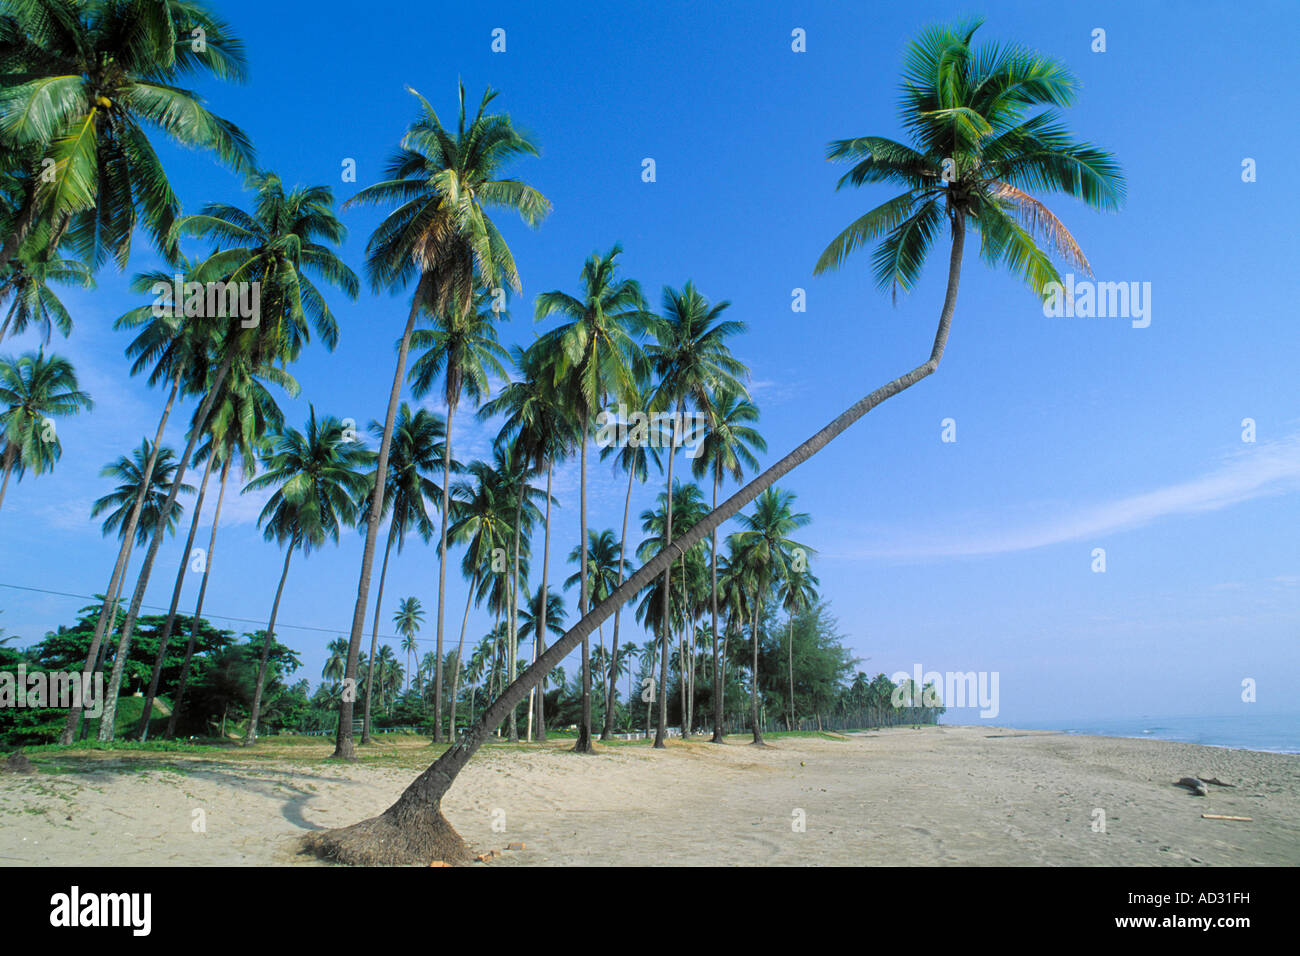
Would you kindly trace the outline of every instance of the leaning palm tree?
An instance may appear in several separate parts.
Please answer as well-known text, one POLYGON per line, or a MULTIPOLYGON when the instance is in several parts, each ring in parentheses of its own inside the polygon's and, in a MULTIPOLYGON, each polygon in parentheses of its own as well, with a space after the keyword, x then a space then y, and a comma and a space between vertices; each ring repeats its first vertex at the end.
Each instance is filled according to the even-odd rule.
MULTIPOLYGON (((758 409, 742 392, 724 388, 716 392, 709 404, 707 430, 691 468, 696 480, 708 475, 712 478, 712 509, 717 510, 719 486, 727 476, 738 482, 743 479, 744 469, 757 470, 758 462, 753 452, 766 452, 766 442, 758 431, 749 424, 758 420, 758 409)), ((711 743, 724 743, 722 729, 725 689, 715 678, 721 672, 718 630, 718 551, 717 528, 711 532, 710 555, 712 634, 714 727, 711 743)))
MULTIPOLYGON (((611 396, 623 401, 635 391, 636 383, 646 377, 646 359, 637 339, 651 319, 638 281, 619 277, 617 258, 623 251, 617 242, 606 255, 594 254, 585 261, 580 279, 582 290, 578 297, 556 290, 538 295, 534 317, 539 321, 555 314, 567 321, 543 337, 536 346, 555 357, 556 384, 573 411, 580 451, 580 589, 579 614, 587 614, 591 586, 587 578, 587 495, 586 476, 587 446, 592 424, 611 396)), ((591 753, 591 672, 588 641, 582 642, 582 712, 575 752, 591 753)))
POLYGON ((879 404, 934 373, 942 359, 955 309, 967 225, 981 231, 987 261, 1010 266, 1040 298, 1056 272, 1034 238, 1045 233, 1018 224, 1028 206, 998 183, 1017 189, 1056 190, 1100 208, 1117 208, 1123 199, 1124 183, 1112 155, 1093 146, 1076 144, 1055 116, 1028 115, 1037 108, 1069 105, 1077 85, 1064 64, 1014 45, 971 49, 977 23, 926 29, 909 47, 903 91, 904 123, 918 145, 909 147, 880 138, 855 140, 861 159, 850 182, 900 181, 922 208, 920 216, 879 213, 873 226, 858 230, 862 240, 883 237, 891 272, 910 288, 945 221, 952 239, 947 287, 932 351, 924 363, 871 392, 757 476, 630 577, 610 597, 582 617, 486 709, 478 724, 416 779, 383 814, 346 828, 314 832, 306 845, 324 857, 346 862, 424 862, 468 855, 463 842, 440 813, 440 801, 465 765, 517 703, 621 605, 666 571, 678 550, 692 547, 879 404), (957 174, 944 181, 945 160, 957 174))
MULTIPOLYGON (((515 179, 497 178, 504 164, 520 155, 537 155, 537 147, 527 135, 514 128, 508 115, 484 112, 497 93, 487 89, 472 120, 468 121, 464 85, 459 86, 459 123, 455 134, 444 128, 432 106, 414 91, 422 109, 386 168, 388 178, 363 190, 348 203, 396 206, 375 231, 367 245, 367 273, 375 288, 398 289, 417 279, 411 307, 401 341, 377 462, 374 513, 385 481, 393 423, 417 318, 422 312, 449 319, 441 323, 444 332, 460 321, 472 322, 476 290, 521 287, 511 251, 485 210, 492 207, 514 209, 529 225, 538 225, 551 206, 537 190, 515 179)), ((446 532, 450 444, 448 440, 444 471, 435 686, 435 739, 441 739, 442 658, 445 594, 446 532)), ((350 669, 355 669, 376 542, 377 522, 367 529, 351 636, 350 669)), ((335 757, 353 759, 351 701, 342 706, 335 757)), ((428 369, 430 385, 442 366, 447 369, 445 397, 460 399, 461 371, 453 370, 450 355, 428 369)), ((448 401, 448 435, 456 402, 448 401)))
MULTIPOLYGON (((697 414, 708 414, 714 393, 720 390, 743 392, 742 378, 748 374, 747 368, 731 354, 726 339, 745 330, 744 323, 719 318, 731 303, 724 301, 713 305, 688 281, 682 290, 664 289, 664 317, 653 324, 655 340, 647 350, 658 380, 654 403, 656 409, 673 413, 667 463, 667 488, 674 487, 673 466, 678 443, 684 438, 678 425, 683 422, 688 405, 693 405, 697 414)), ((667 700, 664 694, 659 701, 659 721, 654 746, 662 749, 666 744, 667 700)), ((670 494, 667 500, 665 546, 673 541, 673 502, 670 494)), ((661 686, 666 686, 669 648, 666 640, 662 649, 661 686)), ((671 562, 664 570, 666 589, 672 566, 671 562)), ((666 615, 671 602, 664 601, 663 611, 666 615)), ((665 619, 663 633, 670 630, 665 619)))
POLYGON ((11 473, 16 472, 20 481, 26 469, 37 475, 49 472, 61 456, 62 448, 53 417, 70 415, 93 407, 93 402, 87 393, 79 389, 75 370, 69 361, 57 355, 46 356, 42 350, 18 357, 0 358, 0 438, 3 442, 0 460, 3 477, 0 481, 0 505, 2 505, 11 473))
POLYGON ((789 700, 788 730, 797 730, 794 687, 794 647, 793 626, 795 617, 810 607, 817 598, 816 586, 820 583, 818 579, 808 568, 805 554, 801 561, 796 554, 796 560, 791 561, 777 588, 777 599, 787 615, 788 622, 787 637, 789 700))
POLYGON ((240 173, 250 169, 254 152, 246 135, 230 122, 208 111, 199 96, 176 83, 203 74, 242 82, 246 66, 243 45, 226 23, 193 0, 168 0, 80 3, 63 0, 25 0, 6 4, 0 18, 1 71, 9 76, 0 93, 0 145, 24 157, 33 176, 0 247, 0 268, 11 261, 29 232, 42 225, 69 236, 86 260, 98 264, 111 253, 120 268, 128 261, 132 233, 140 226, 164 253, 175 249, 173 228, 180 206, 146 129, 155 129, 180 146, 212 149, 220 160, 240 173))
POLYGON ((412 658, 418 651, 416 636, 424 619, 424 612, 419 599, 413 596, 401 600, 393 618, 394 625, 402 639, 401 649, 408 656, 408 665, 412 658))
POLYGON ((740 559, 747 568, 753 585, 752 620, 752 671, 751 710, 753 745, 764 745, 759 720, 759 677, 758 664, 759 628, 766 598, 774 586, 789 575, 797 550, 809 555, 812 549, 788 536, 811 521, 807 514, 790 510, 795 494, 770 487, 758 495, 753 515, 741 514, 738 519, 743 529, 732 536, 740 559))
POLYGON ((264 526, 264 539, 284 545, 285 559, 265 635, 245 743, 255 743, 262 698, 278 610, 293 553, 299 549, 306 556, 329 541, 338 542, 341 527, 357 520, 356 497, 366 481, 361 470, 367 462, 367 452, 348 438, 343 422, 331 416, 319 419, 311 405, 305 432, 286 426, 274 439, 262 474, 250 481, 245 490, 276 489, 259 515, 259 525, 264 526))
MULTIPOLYGON (((445 423, 441 416, 425 409, 419 409, 413 414, 404 401, 400 407, 391 440, 389 464, 386 479, 388 486, 380 506, 391 516, 377 591, 370 649, 371 659, 377 652, 378 630, 388 561, 395 542, 400 556, 409 529, 414 529, 426 543, 430 538, 434 529, 426 510, 428 501, 437 502, 435 484, 427 475, 446 464, 456 471, 460 466, 455 462, 445 462, 445 423)), ((370 743, 372 678, 368 675, 362 730, 362 744, 370 743)), ((372 473, 360 505, 363 526, 369 524, 369 506, 373 501, 372 473)), ((382 440, 383 424, 372 420, 369 426, 372 435, 382 440)))

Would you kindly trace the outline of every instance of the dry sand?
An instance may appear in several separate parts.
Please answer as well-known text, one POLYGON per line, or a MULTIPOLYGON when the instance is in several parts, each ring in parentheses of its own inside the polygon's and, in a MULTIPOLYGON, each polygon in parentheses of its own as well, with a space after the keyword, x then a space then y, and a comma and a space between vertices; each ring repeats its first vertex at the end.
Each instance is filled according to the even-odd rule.
MULTIPOLYGON (((596 756, 576 756, 557 744, 531 748, 487 747, 473 760, 444 802, 444 812, 475 852, 525 843, 485 865, 660 865, 774 864, 789 865, 1300 865, 1300 756, 1237 751, 1152 740, 1130 740, 966 727, 929 727, 853 734, 840 739, 786 737, 760 749, 735 736, 724 746, 678 741, 664 753, 642 745, 609 747, 596 756), (1210 776, 1235 785, 1199 798, 1172 783, 1186 775, 1210 776), (1202 812, 1253 817, 1253 823, 1202 819, 1202 812), (1094 832, 1095 809, 1105 811, 1105 832, 1094 832)), ((314 865, 295 851, 298 836, 310 829, 348 824, 383 810, 431 757, 422 739, 382 743, 360 764, 340 765, 325 760, 330 744, 280 747, 272 739, 258 745, 258 754, 91 753, 50 755, 59 773, 0 774, 0 865, 314 865)))

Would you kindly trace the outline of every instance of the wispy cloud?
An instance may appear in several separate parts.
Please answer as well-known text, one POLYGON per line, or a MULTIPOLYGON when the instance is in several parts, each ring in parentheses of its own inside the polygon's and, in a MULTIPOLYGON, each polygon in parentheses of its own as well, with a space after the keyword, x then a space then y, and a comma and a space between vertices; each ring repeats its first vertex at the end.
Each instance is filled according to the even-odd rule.
POLYGON ((1201 476, 1109 502, 1060 510, 1045 519, 1018 524, 1016 516, 1003 513, 983 517, 982 527, 917 533, 900 531, 880 547, 837 555, 844 558, 909 559, 983 556, 1018 552, 1132 530, 1165 518, 1216 511, 1257 498, 1300 490, 1300 434, 1284 440, 1250 446, 1221 460, 1217 466, 1201 476))

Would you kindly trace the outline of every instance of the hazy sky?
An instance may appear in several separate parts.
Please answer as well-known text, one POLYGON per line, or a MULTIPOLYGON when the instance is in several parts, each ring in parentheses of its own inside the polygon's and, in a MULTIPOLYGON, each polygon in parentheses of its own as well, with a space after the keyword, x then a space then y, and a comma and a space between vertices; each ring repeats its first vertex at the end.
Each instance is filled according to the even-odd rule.
MULTIPOLYGON (((416 109, 408 83, 453 121, 458 76, 475 100, 486 83, 503 90, 497 104, 538 137, 543 154, 512 169, 551 198, 555 211, 537 232, 498 215, 525 282, 502 341, 523 344, 551 325, 531 321, 533 296, 548 289, 575 291, 584 257, 622 240, 625 266, 658 305, 663 285, 691 280, 750 327, 733 348, 749 364, 772 461, 857 399, 927 357, 945 282, 946 246, 938 247, 918 288, 894 304, 871 283, 867 253, 833 276, 812 277, 816 256, 846 223, 893 194, 885 186, 835 192, 840 169, 822 159, 828 140, 867 133, 901 137, 895 94, 904 44, 925 24, 970 11, 987 15, 983 38, 1019 42, 1064 59, 1082 86, 1067 125, 1118 155, 1128 181, 1128 205, 1118 214, 1095 213, 1068 199, 1047 197, 1084 248, 1099 280, 1150 283, 1150 326, 1136 329, 1127 318, 1050 318, 1014 278, 986 267, 969 243, 949 347, 939 373, 878 409, 781 483, 814 518, 803 538, 819 551, 813 567, 863 671, 998 671, 1002 721, 1020 723, 1095 716, 1295 711, 1300 689, 1300 414, 1296 400, 1295 93, 1290 5, 1152 4, 908 4, 845 12, 823 4, 641 5, 514 4, 413 6, 406 3, 256 3, 230 0, 216 7, 247 41, 252 77, 244 88, 201 83, 213 107, 251 133, 261 163, 291 182, 332 184, 341 200, 375 178, 416 109), (1240 702, 1246 678, 1258 682, 1258 703, 1240 702), (492 29, 506 30, 506 53, 491 52, 492 29), (791 311, 793 289, 806 289, 807 312, 791 311), (346 158, 356 160, 358 183, 340 181, 346 158), (791 51, 793 29, 806 30, 806 53, 791 51), (1256 160, 1257 182, 1242 182, 1243 159, 1256 160), (657 182, 641 181, 644 158, 655 159, 657 182), (941 442, 941 421, 952 418, 957 441, 941 442), (1106 52, 1092 52, 1094 28, 1105 29, 1106 52), (1106 573, 1093 572, 1095 548, 1105 548, 1106 573), (1242 442, 1245 418, 1254 419, 1257 441, 1242 442)), ((158 265, 142 238, 125 273, 103 270, 96 292, 64 292, 77 327, 50 347, 73 361, 97 408, 59 425, 65 453, 53 474, 11 484, 0 518, 0 583, 84 594, 105 590, 117 547, 87 514, 111 483, 98 470, 154 432, 164 396, 126 377, 125 336, 111 322, 140 301, 125 289, 131 273, 158 265)), ((334 354, 314 343, 294 368, 303 396, 282 402, 288 421, 301 428, 308 408, 363 422, 382 416, 407 299, 366 293, 355 304, 331 294, 343 335, 334 354)), ((292 566, 278 636, 302 652, 305 675, 319 681, 326 642, 348 632, 364 539, 352 534, 292 566)), ((227 500, 204 613, 218 624, 252 631, 268 614, 283 556, 255 527, 265 494, 227 500)), ((438 576, 434 550, 414 542, 389 566, 383 633, 399 598, 416 594, 428 610, 422 648, 432 649, 438 576)), ((187 212, 212 199, 247 203, 236 178, 202 153, 161 150, 187 212)), ((0 625, 27 644, 88 601, 0 587, 0 625)), ((563 558, 577 541, 577 464, 557 469, 551 582, 571 573, 563 558)), ((625 480, 592 457, 590 526, 619 529, 625 480)), ((492 433, 463 409, 454 422, 453 451, 462 461, 487 454, 492 433)), ((146 603, 168 603, 189 511, 180 535, 161 550, 146 603)), ((358 272, 377 211, 348 211, 345 257, 358 272)), ((467 591, 451 572, 446 633, 455 642, 467 591)), ((167 442, 180 449, 190 407, 173 416, 167 442)), ((481 638, 491 618, 474 610, 466 643, 481 638)), ((633 522, 661 485, 634 492, 633 522)), ((36 346, 32 334, 0 346, 5 355, 36 346)), ((199 575, 189 576, 181 607, 192 610, 199 575)))

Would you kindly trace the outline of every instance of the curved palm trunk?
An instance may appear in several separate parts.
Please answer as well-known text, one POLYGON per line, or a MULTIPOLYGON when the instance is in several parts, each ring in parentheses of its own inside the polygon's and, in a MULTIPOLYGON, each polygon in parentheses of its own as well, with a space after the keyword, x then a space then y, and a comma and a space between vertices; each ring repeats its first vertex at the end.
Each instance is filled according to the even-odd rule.
POLYGON ((3 473, 3 480, 0 484, 0 507, 2 507, 5 494, 10 476, 16 457, 16 446, 9 442, 5 447, 3 473))
MULTIPOLYGON (((669 553, 672 543, 673 491, 673 470, 677 436, 676 421, 674 421, 667 467, 666 522, 664 545, 660 553, 669 555, 663 574, 663 603, 661 619, 661 633, 663 644, 661 651, 660 686, 656 688, 659 697, 658 720, 654 745, 656 749, 664 749, 667 729, 667 686, 669 647, 671 636, 670 618, 672 557, 669 553)), ((678 553, 684 553, 683 548, 677 548, 678 553)))
MULTIPOLYGON (((538 624, 535 636, 534 664, 546 650, 548 590, 549 547, 551 523, 551 497, 553 462, 547 461, 547 472, 546 505, 542 583, 541 589, 542 599, 541 606, 538 612, 538 624)), ((537 684, 536 703, 537 739, 544 742, 547 738, 544 712, 545 682, 537 684)))
POLYGON ((450 715, 449 740, 454 743, 456 732, 456 714, 461 660, 469 613, 475 589, 478 582, 478 577, 476 573, 471 579, 458 645, 455 657, 455 666, 452 677, 452 689, 450 697, 450 715))
MULTIPOLYGON (((370 658, 373 662, 377 648, 377 638, 387 566, 397 529, 396 522, 392 520, 381 567, 381 575, 378 583, 372 631, 372 641, 370 647, 370 658)), ((365 692, 366 696, 363 715, 362 744, 369 744, 371 740, 371 702, 373 686, 373 667, 368 669, 365 692)))
MULTIPOLYGON (((0 250, 0 270, 4 269, 17 252, 22 241, 26 236, 34 222, 37 204, 35 200, 34 187, 25 198, 24 205, 12 231, 5 239, 4 243, 0 250)), ((57 244, 51 244, 49 248, 54 249, 57 244)))
MULTIPOLYGON (((588 606, 588 570, 587 503, 586 481, 587 475, 587 433, 588 423, 584 417, 582 424, 581 442, 580 491, 581 578, 580 597, 580 613, 585 616, 588 606)), ((594 753, 591 738, 591 672, 589 639, 585 636, 582 641, 582 682, 581 719, 575 751, 581 753, 594 753)))
POLYGON ((145 696, 138 736, 141 741, 147 739, 148 728, 164 662, 176 618, 176 614, 195 537, 197 533, 203 505, 215 455, 210 454, 206 463, 185 546, 182 553, 170 605, 161 636, 148 688, 145 696))
POLYGON ((451 430, 456 402, 448 399, 446 438, 444 442, 444 470, 442 496, 439 559, 439 590, 437 616, 434 706, 435 715, 433 739, 435 743, 442 741, 443 650, 444 636, 444 611, 446 584, 446 564, 448 525, 451 430))
POLYGON ((207 419, 219 391, 233 362, 232 351, 224 359, 201 404, 184 451, 176 469, 167 498, 160 512, 158 525, 154 531, 122 630, 112 674, 106 688, 106 699, 99 729, 99 740, 106 742, 114 738, 116 705, 120 691, 121 676, 130 650, 134 628, 148 584, 155 558, 168 524, 167 518, 171 513, 195 447, 207 424, 207 419))
MULTIPOLYGON (((331 757, 355 760, 352 726, 355 696, 355 685, 359 653, 379 525, 377 520, 368 524, 350 636, 344 690, 340 703, 340 711, 335 750, 331 757), (349 678, 352 682, 352 693, 347 691, 349 678)), ((428 280, 425 275, 417 285, 401 342, 386 414, 385 425, 376 466, 376 479, 371 501, 370 514, 377 515, 381 513, 388 461, 396 412, 404 376, 410 341, 428 280)))
POLYGON ((273 642, 275 624, 291 558, 298 543, 296 537, 289 542, 281 576, 274 600, 262 650, 249 724, 245 739, 245 744, 254 744, 256 741, 260 710, 268 667, 270 650, 273 642))
POLYGON ((217 532, 231 461, 231 455, 227 454, 222 467, 218 498, 216 503, 206 560, 189 637, 186 647, 176 693, 167 727, 166 734, 168 738, 174 737, 179 716, 182 709, 199 628, 204 600, 211 570, 217 532))
MULTIPOLYGON (((178 393, 180 379, 174 379, 157 429, 151 452, 141 479, 141 485, 123 533, 122 543, 99 616, 83 670, 83 680, 87 682, 100 665, 102 644, 107 623, 116 621, 117 603, 124 581, 126 566, 133 547, 140 514, 147 495, 165 428, 178 393)), ((71 744, 76 736, 82 713, 80 706, 70 708, 60 739, 61 744, 71 744)))
MULTIPOLYGON (((614 697, 615 691, 613 673, 617 657, 621 608, 615 612, 611 648, 610 667, 604 724, 602 731, 602 741, 611 739, 613 730, 614 697)), ((630 469, 628 486, 625 498, 625 505, 620 546, 620 554, 618 574, 618 583, 620 587, 623 582, 630 501, 635 473, 635 469, 630 469)))
POLYGON ((687 532, 677 547, 665 547, 610 595, 585 615, 489 706, 476 726, 411 783, 393 804, 379 816, 347 828, 311 833, 306 845, 319 855, 345 862, 373 861, 379 846, 386 862, 427 863, 429 847, 459 841, 441 813, 439 803, 460 772, 514 706, 599 625, 667 569, 676 553, 697 543, 783 477, 813 455, 875 407, 934 373, 943 357, 955 308, 964 240, 964 220, 954 219, 947 290, 931 354, 923 364, 875 389, 728 498, 687 532))

